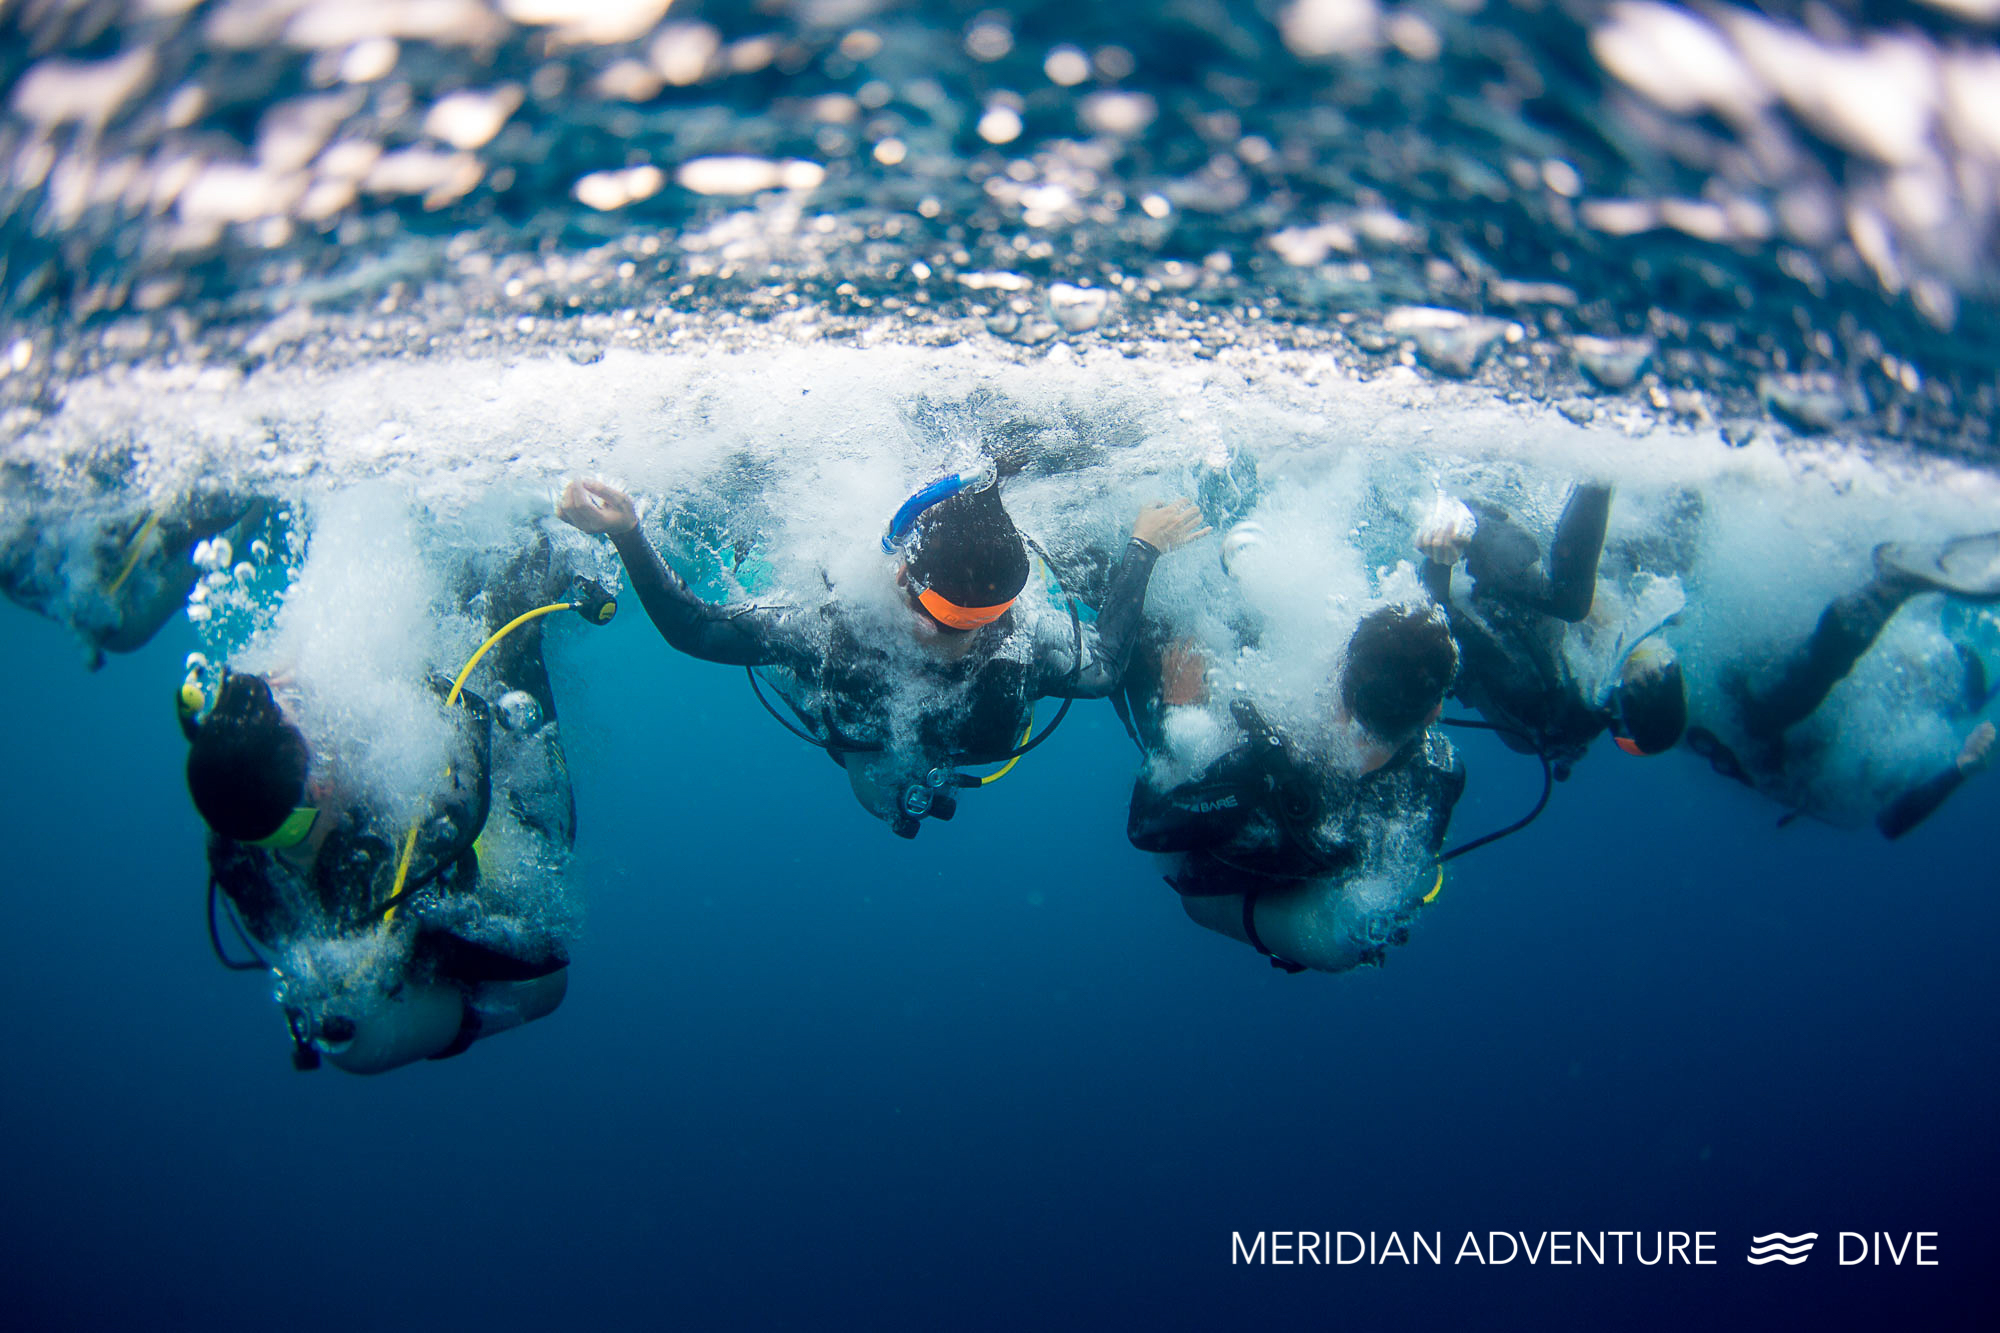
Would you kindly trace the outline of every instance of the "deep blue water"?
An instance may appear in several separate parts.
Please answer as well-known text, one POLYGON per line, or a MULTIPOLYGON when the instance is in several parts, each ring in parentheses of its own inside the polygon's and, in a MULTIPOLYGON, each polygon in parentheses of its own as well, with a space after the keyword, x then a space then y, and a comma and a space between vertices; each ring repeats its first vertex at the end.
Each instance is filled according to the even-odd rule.
MULTIPOLYGON (((1531 830, 1455 865, 1442 898, 1381 972, 1287 977, 1191 922, 1122 830, 1135 756, 1101 703, 912 845, 857 810, 839 773, 759 712, 737 673, 673 656, 636 613, 598 635, 565 625, 555 655, 591 914, 561 1011, 449 1061, 370 1079, 293 1072, 269 981, 217 968, 202 930, 203 848, 168 699, 194 640, 185 620, 92 676, 66 630, 0 605, 11 704, 0 786, 11 929, 0 979, 0 1327, 203 1329, 821 1328, 1994 1327, 1997 882, 1988 849, 2000 777, 1982 778, 1903 844, 1796 823, 1681 754, 1641 763, 1600 747, 1531 830), (1448 1262, 1467 1232, 1711 1231, 1714 1267, 1232 1266, 1234 1232, 1441 1232, 1448 1262), (1836 1233, 1936 1232, 1937 1267, 1839 1265, 1836 1233), (1774 1230, 1822 1237, 1804 1267, 1747 1265, 1748 1239, 1774 1230)), ((675 354, 833 346, 959 347, 1004 372, 1117 350, 1148 374, 1211 358, 1273 391, 1305 364, 1342 449, 1372 433, 1353 385, 1421 374, 1641 439, 1657 425, 1754 448, 1914 448, 1991 466, 2000 416, 1996 131, 1982 98, 1995 23, 1963 5, 1764 1, 1776 48, 1732 4, 1695 7, 1724 72, 1668 49, 1673 14, 1650 4, 1165 0, 1157 5, 949 0, 696 0, 634 5, 630 33, 573 38, 542 4, 438 7, 92 4, 0 5, 0 545, 54 553, 92 521, 126 523, 204 478, 297 502, 300 476, 437 484, 457 515, 485 466, 529 490, 601 464, 660 471, 656 495, 702 485, 657 438, 756 437, 746 476, 868 433, 675 370, 675 354), (493 365, 598 364, 611 349, 656 354, 649 373, 702 390, 645 421, 629 363, 584 413, 546 411, 542 376, 463 415, 521 422, 520 440, 369 396, 379 367, 433 366, 446 403, 472 403, 493 365), (808 182, 717 188, 687 171, 738 158, 808 182), (500 117, 481 135, 439 109, 468 93, 500 117), (278 21, 310 8, 332 38, 278 21)), ((1178 447, 1077 396, 1057 383, 1020 420, 1051 467, 1178 447)), ((1534 798, 1532 765, 1474 737, 1456 839, 1513 820, 1534 798)), ((1225 391, 1200 412, 1254 437, 1299 404, 1249 412, 1225 391)), ((1837 513, 1771 497, 1773 532, 1832 530, 1837 513)), ((1450 453, 1470 427, 1444 404, 1433 443, 1450 453)))
MULTIPOLYGON (((448 1061, 370 1079, 293 1072, 268 985, 215 967, 201 925, 202 851, 167 699, 190 641, 184 624, 92 677, 61 630, 10 606, 0 611, 13 676, 3 799, 12 929, 0 989, 3 1307, 11 1327, 385 1328, 1234 1326, 1271 1320, 1325 1327, 1991 1326, 1995 1072, 1990 778, 1901 845, 1794 824, 1680 756, 1643 764, 1600 749, 1530 831, 1462 862, 1411 943, 1377 973, 1288 977, 1187 921, 1153 869, 1120 835, 1134 759, 1107 707, 1081 705, 1058 737, 943 826, 906 845, 854 808, 838 773, 763 717, 733 672, 674 657, 637 617, 556 650, 593 902, 568 1001, 555 1016, 448 1061), (1716 1267, 1231 1267, 1232 1230, 1444 1231, 1448 1259, 1466 1230, 1710 1230, 1716 1267), (1828 1249, 1836 1231, 1938 1231, 1937 1268, 1838 1267, 1828 1249), (1807 1266, 1747 1266, 1747 1238, 1775 1229, 1823 1236, 1807 1266)), ((1473 741, 1459 837, 1510 819, 1534 794, 1524 761, 1473 741)))

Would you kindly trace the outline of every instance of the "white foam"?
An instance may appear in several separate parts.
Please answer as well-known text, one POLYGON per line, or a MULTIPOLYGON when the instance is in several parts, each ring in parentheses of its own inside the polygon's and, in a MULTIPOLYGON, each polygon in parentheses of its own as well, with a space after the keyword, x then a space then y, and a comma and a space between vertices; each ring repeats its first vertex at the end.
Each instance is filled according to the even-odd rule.
POLYGON ((426 682, 430 669, 451 658, 449 630, 436 614, 437 584, 418 550, 415 518, 403 497, 391 488, 370 486, 331 495, 313 507, 309 552, 273 620, 234 657, 234 665, 272 677, 284 696, 287 681, 299 701, 293 715, 317 755, 327 756, 327 776, 399 828, 414 818, 441 789, 455 736, 426 682))
MULTIPOLYGON (((1546 541, 1570 483, 1587 476, 1617 483, 1608 563, 1628 549, 1653 562, 1678 495, 1697 491, 1706 506, 1684 568, 1650 568, 1682 577, 1690 606, 1670 635, 1688 670, 1698 722, 1728 714, 1725 674, 1767 662, 1808 633, 1825 602, 1865 578, 1873 545, 1989 529, 2000 510, 2000 480, 1969 465, 1835 445, 1729 448, 1715 431, 1672 431, 1631 416, 1579 427, 1551 412, 1392 374, 1359 382, 1322 356, 1276 351, 1215 360, 1086 348, 1062 360, 999 360, 984 346, 844 348, 808 345, 747 352, 606 353, 596 360, 431 358, 327 369, 133 368, 71 383, 64 406, 15 443, 14 456, 53 477, 79 476, 75 463, 114 443, 131 457, 130 506, 177 493, 205 475, 238 490, 311 502, 319 529, 287 631, 336 670, 327 688, 355 722, 379 699, 418 707, 409 682, 477 640, 469 620, 450 633, 427 616, 426 590, 401 582, 414 542, 505 543, 502 528, 546 507, 564 477, 597 474, 636 493, 650 518, 691 510, 756 543, 775 574, 772 596, 815 605, 828 594, 895 609, 875 539, 902 498, 985 447, 1019 451, 1032 466, 1004 484, 1009 510, 1070 569, 1090 550, 1115 554, 1143 502, 1189 494, 1192 470, 1208 455, 1246 449, 1259 462, 1263 540, 1223 573, 1213 538, 1160 563, 1150 610, 1210 648, 1222 690, 1238 684, 1300 726, 1325 703, 1336 651, 1370 599, 1410 590, 1415 528, 1439 492, 1501 501, 1546 541), (393 520, 362 515, 324 498, 372 481, 395 500, 393 520), (342 680, 402 679, 349 697, 342 680), (1259 625, 1256 647, 1238 652, 1242 624, 1259 625)), ((1841 744, 1885 773, 1946 752, 1949 740, 1844 729, 1841 744)), ((419 785, 428 761, 412 754, 381 762, 419 785)), ((36 505, 10 496, 9 518, 26 519, 36 505)))

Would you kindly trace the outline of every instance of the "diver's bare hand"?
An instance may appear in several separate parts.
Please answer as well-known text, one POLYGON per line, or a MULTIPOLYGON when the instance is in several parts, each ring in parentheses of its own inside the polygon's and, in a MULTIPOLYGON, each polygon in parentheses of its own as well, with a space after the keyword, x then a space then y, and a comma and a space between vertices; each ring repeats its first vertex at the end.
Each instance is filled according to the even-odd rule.
POLYGON ((1150 505, 1140 512, 1132 530, 1132 537, 1150 545, 1163 554, 1167 553, 1209 534, 1211 530, 1203 524, 1199 510, 1194 504, 1183 501, 1170 504, 1150 505))
POLYGON ((585 533, 615 535, 631 531, 638 526, 638 514, 630 497, 606 483, 585 479, 572 480, 565 489, 557 508, 558 517, 585 533))
POLYGON ((1956 760, 1956 765, 1960 772, 1967 775, 1982 771, 1992 762, 1992 751, 1996 736, 1996 730, 1993 722, 1985 721, 1971 732, 1956 760))
POLYGON ((1440 494, 1431 511, 1417 532, 1415 542, 1417 548, 1429 561, 1446 566, 1453 565, 1462 557, 1476 530, 1476 519, 1468 507, 1455 498, 1440 494))

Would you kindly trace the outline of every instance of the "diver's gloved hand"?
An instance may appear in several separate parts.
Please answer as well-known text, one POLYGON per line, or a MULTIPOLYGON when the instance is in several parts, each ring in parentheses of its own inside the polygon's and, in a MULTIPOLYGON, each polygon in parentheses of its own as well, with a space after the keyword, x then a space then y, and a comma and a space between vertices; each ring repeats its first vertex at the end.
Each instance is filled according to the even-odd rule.
POLYGON ((558 504, 558 516, 568 524, 590 534, 617 535, 634 530, 639 521, 635 505, 629 496, 606 483, 587 479, 576 479, 567 485, 558 504))

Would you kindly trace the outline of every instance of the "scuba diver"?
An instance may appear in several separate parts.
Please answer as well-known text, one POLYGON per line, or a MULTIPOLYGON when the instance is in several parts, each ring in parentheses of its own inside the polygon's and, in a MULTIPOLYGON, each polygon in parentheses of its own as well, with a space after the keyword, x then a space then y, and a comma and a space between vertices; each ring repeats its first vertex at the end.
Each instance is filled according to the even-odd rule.
POLYGON ((1596 737, 1609 729, 1620 749, 1635 755, 1659 755, 1679 742, 1687 721, 1686 687, 1677 655, 1657 630, 1682 607, 1678 580, 1639 575, 1629 605, 1611 589, 1599 587, 1598 568, 1608 523, 1612 487, 1588 481, 1571 490, 1546 558, 1534 536, 1497 505, 1460 502, 1443 497, 1417 535, 1423 586, 1445 613, 1463 657, 1455 694, 1482 715, 1509 749, 1543 756, 1557 781, 1565 779, 1596 737), (1462 557, 1473 586, 1454 596, 1453 569, 1462 557))
POLYGON ((1191 920, 1248 944, 1281 969, 1336 972, 1382 963, 1389 945, 1405 941, 1409 917, 1441 887, 1440 848, 1466 776, 1452 744, 1431 729, 1458 667, 1458 653, 1443 615, 1431 606, 1387 604, 1365 614, 1347 642, 1332 712, 1286 734, 1245 697, 1235 698, 1228 709, 1241 738, 1208 763, 1197 757, 1221 749, 1222 724, 1209 712, 1205 658, 1184 641, 1134 665, 1127 700, 1147 763, 1131 794, 1127 834, 1136 849, 1172 856, 1168 878, 1191 920))
POLYGON ((756 688, 758 668, 774 669, 790 678, 780 690, 799 718, 798 727, 765 703, 794 733, 824 749, 846 772, 858 801, 902 838, 915 838, 924 818, 948 820, 956 813, 957 791, 993 780, 963 772, 964 765, 1011 763, 1047 738, 1073 699, 1108 697, 1124 672, 1156 559, 1206 534, 1192 505, 1154 505, 1140 512, 1093 624, 1083 624, 1072 600, 1060 611, 1043 595, 1023 596, 1031 574, 1029 546, 1001 502, 994 468, 990 464, 933 482, 902 505, 883 538, 883 610, 860 606, 842 597, 817 606, 703 602, 671 568, 641 531, 632 499, 601 481, 572 481, 561 500, 559 515, 584 532, 610 535, 643 606, 669 645, 701 660, 746 667, 756 688), (1053 721, 1031 736, 1035 701, 1052 695, 1065 701, 1053 721))
POLYGON ((484 619, 494 630, 453 683, 434 676, 430 687, 448 735, 443 788, 412 823, 393 818, 331 750, 308 743, 314 697, 290 677, 193 666, 178 703, 190 746, 186 771, 192 801, 209 827, 209 932, 217 956, 232 970, 270 970, 292 1037, 295 1068, 315 1069, 323 1058, 351 1073, 371 1073, 459 1054, 473 1042, 545 1016, 561 1003, 567 987, 567 926, 552 889, 573 844, 575 813, 542 646, 542 615, 572 609, 601 624, 614 606, 590 584, 578 599, 548 595, 575 583, 555 565, 546 538, 513 560, 484 601, 484 619), (248 959, 230 958, 217 928, 218 892, 248 959), (463 686, 482 658, 489 656, 494 702, 463 686))
POLYGON ((190 554, 212 540, 221 541, 225 567, 229 550, 261 522, 267 505, 263 501, 204 489, 156 507, 142 516, 124 515, 100 521, 82 520, 74 531, 39 527, 6 544, 0 559, 0 593, 25 608, 69 626, 85 641, 91 671, 102 668, 108 653, 135 653, 186 605, 204 570, 190 554))
MULTIPOLYGON (((1690 729, 1688 742, 1717 772, 1792 802, 1786 790, 1812 760, 1813 742, 1802 743, 1792 730, 1816 714, 1827 697, 1870 649, 1901 607, 1915 595, 1934 592, 1972 605, 2000 601, 2000 531, 1952 539, 1931 550, 1885 542, 1872 550, 1872 575, 1861 587, 1836 598, 1824 608, 1811 634, 1789 652, 1760 685, 1738 676, 1729 683, 1746 743, 1734 750, 1707 727, 1690 729)), ((1903 837, 1930 816, 1970 778, 1990 765, 1996 733, 1992 721, 1975 725, 1950 763, 1894 796, 1875 815, 1878 830, 1891 841, 1903 837)), ((1976 715, 1994 695, 1977 657, 1959 648, 1969 682, 1959 706, 1976 715)))

